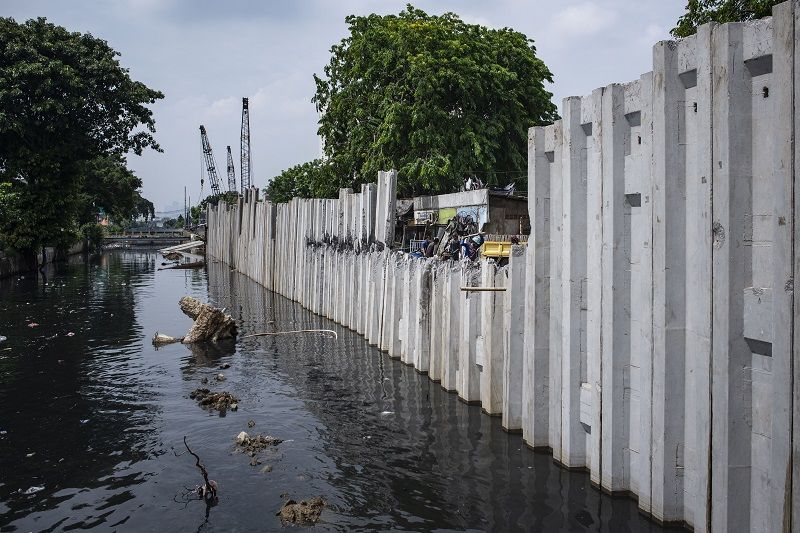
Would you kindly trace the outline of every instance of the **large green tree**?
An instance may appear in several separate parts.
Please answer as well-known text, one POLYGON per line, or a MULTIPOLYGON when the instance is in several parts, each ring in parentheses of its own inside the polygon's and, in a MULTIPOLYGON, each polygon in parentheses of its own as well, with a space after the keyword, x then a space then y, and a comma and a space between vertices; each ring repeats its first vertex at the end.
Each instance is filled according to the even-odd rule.
POLYGON ((138 216, 151 216, 149 207, 153 204, 142 197, 139 191, 143 181, 127 168, 124 158, 119 153, 96 158, 88 162, 81 173, 79 197, 81 204, 77 222, 82 224, 89 223, 95 219, 97 212, 101 210, 108 215, 111 220, 117 223, 122 223, 138 216))
POLYGON ((761 18, 771 15, 772 6, 786 0, 688 0, 685 14, 678 19, 676 27, 670 31, 676 37, 686 37, 695 33, 700 25, 710 22, 722 23, 743 21, 761 18))
MULTIPOLYGON (((398 168, 400 194, 453 192, 469 176, 477 176, 486 183, 526 182, 527 128, 552 122, 558 114, 544 83, 553 79, 549 70, 537 56, 533 42, 523 34, 508 28, 492 29, 463 22, 456 14, 431 15, 410 6, 398 15, 348 16, 349 36, 331 48, 332 55, 322 77, 315 76, 317 88, 314 100, 321 115, 319 132, 323 137, 327 164, 341 185, 353 186, 374 180, 379 170, 398 168)), ((319 194, 315 192, 300 189, 303 194, 319 194)))
POLYGON ((112 211, 128 211, 141 183, 125 167, 122 155, 128 152, 139 154, 146 148, 160 149, 153 136, 155 125, 149 105, 164 95, 133 79, 117 60, 118 54, 106 42, 91 35, 70 32, 41 18, 19 23, 10 18, 0 18, 0 240, 7 246, 22 252, 31 252, 47 245, 65 247, 72 243, 85 216, 87 204, 93 202, 112 211), (126 196, 116 195, 125 190, 126 196))
POLYGON ((273 202, 286 202, 295 197, 332 197, 337 195, 339 187, 349 186, 351 184, 346 180, 338 179, 331 165, 319 158, 310 162, 293 166, 287 169, 270 181, 265 190, 266 198, 273 202))

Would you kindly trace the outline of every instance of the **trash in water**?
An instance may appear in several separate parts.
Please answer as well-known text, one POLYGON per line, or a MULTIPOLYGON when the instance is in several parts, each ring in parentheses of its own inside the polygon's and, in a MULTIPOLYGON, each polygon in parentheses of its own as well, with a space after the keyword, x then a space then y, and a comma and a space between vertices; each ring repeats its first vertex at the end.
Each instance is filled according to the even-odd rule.
POLYGON ((29 458, 34 456, 35 454, 35 452, 31 452, 31 453, 26 454, 26 457, 29 458))
POLYGON ((0 342, 3 342, 7 340, 7 337, 0 335, 0 342))
POLYGON ((262 435, 259 434, 251 436, 246 432, 242 431, 236 436, 237 451, 252 454, 263 450, 271 446, 276 446, 284 440, 275 437, 262 435))
POLYGON ((162 334, 156 332, 152 339, 153 346, 157 346, 174 343, 181 342, 182 338, 177 338, 162 334))
POLYGON ((41 491, 46 487, 43 486, 33 486, 29 488, 22 492, 23 494, 28 495, 34 494, 41 491))
POLYGON ((89 419, 81 419, 80 422, 80 424, 85 424, 89 422, 89 419))
POLYGON ((383 411, 379 414, 383 416, 394 414, 394 412, 390 411, 383 411))
POLYGON ((227 408, 234 411, 238 409, 237 399, 229 393, 225 391, 221 392, 212 392, 208 389, 203 388, 199 388, 190 393, 190 398, 196 400, 201 407, 207 407, 224 412, 227 408))
POLYGON ((34 322, 32 322, 28 324, 28 327, 31 328, 39 326, 39 324, 34 322))
POLYGON ((221 370, 222 369, 226 369, 230 368, 230 364, 228 363, 224 363, 220 365, 221 370))
POLYGON ((75 335, 75 333, 73 332, 68 332, 66 335, 66 336, 71 337, 75 335))
POLYGON ((216 375, 215 378, 218 381, 225 381, 226 378, 225 378, 224 374, 220 373, 216 375))
POLYGON ((251 419, 251 420, 248 421, 248 428, 253 428, 255 425, 255 421, 251 419))
POLYGON ((220 309, 201 302, 195 298, 185 296, 180 299, 179 304, 181 311, 195 321, 181 342, 185 344, 208 341, 214 342, 228 338, 235 338, 237 333, 236 321, 229 315, 225 314, 225 309, 220 309))
POLYGON ((319 521, 322 510, 325 507, 326 501, 319 497, 315 497, 307 501, 303 500, 298 503, 293 500, 288 500, 283 507, 277 514, 280 518, 282 523, 291 523, 312 525, 319 521))

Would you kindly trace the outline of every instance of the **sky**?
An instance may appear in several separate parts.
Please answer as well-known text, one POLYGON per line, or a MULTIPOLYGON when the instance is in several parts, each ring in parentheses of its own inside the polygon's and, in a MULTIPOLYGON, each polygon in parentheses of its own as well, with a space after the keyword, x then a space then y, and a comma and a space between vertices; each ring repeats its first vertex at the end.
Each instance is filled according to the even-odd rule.
MULTIPOLYGON (((133 78, 165 93, 165 98, 152 107, 156 122, 156 137, 164 151, 128 156, 129 165, 143 181, 143 195, 153 201, 158 211, 183 209, 184 186, 195 204, 199 197, 202 157, 199 124, 205 124, 221 178, 226 181, 226 145, 232 147, 238 182, 241 97, 250 97, 252 167, 255 185, 261 187, 284 169, 320 156, 320 142, 316 134, 318 115, 311 101, 315 90, 313 74, 321 74, 330 57, 330 47, 347 35, 346 15, 400 13, 409 0, 1 0, 0 15, 21 21, 41 16, 72 31, 90 33, 105 40, 121 54, 120 61, 133 78)), ((416 0, 413 5, 431 14, 455 12, 465 21, 496 28, 510 27, 532 38, 538 54, 554 75, 554 83, 547 86, 560 110, 563 97, 588 94, 594 89, 611 83, 632 81, 652 69, 652 45, 665 38, 686 6, 686 0, 416 0)))

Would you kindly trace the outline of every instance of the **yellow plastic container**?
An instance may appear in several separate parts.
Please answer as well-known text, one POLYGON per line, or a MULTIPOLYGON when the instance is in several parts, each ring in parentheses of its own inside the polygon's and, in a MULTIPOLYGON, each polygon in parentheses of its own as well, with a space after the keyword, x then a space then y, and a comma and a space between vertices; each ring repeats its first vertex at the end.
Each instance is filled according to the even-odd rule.
MULTIPOLYGON (((480 249, 481 255, 485 257, 498 258, 509 257, 512 245, 511 241, 485 241, 480 249)), ((525 245, 528 243, 524 242, 520 245, 525 245)))

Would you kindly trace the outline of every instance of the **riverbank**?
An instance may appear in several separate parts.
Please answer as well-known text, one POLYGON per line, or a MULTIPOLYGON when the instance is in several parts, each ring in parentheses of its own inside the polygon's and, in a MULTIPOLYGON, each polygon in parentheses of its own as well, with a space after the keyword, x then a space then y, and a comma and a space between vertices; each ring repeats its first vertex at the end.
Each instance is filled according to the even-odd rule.
POLYGON ((70 256, 85 253, 88 249, 88 242, 84 241, 71 246, 66 252, 58 251, 54 248, 50 247, 45 248, 45 252, 44 256, 41 251, 33 258, 27 258, 13 254, 8 254, 0 250, 0 279, 7 277, 36 271, 43 265, 43 258, 46 256, 45 265, 63 261, 70 256))

